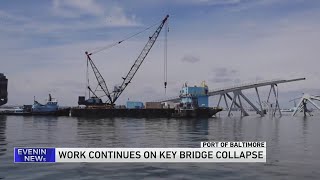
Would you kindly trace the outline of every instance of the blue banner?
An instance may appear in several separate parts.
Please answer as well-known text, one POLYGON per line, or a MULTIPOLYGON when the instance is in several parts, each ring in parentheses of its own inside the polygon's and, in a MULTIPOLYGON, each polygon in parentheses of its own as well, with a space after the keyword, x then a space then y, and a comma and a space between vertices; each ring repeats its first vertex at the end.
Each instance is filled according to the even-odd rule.
POLYGON ((35 162, 48 163, 55 162, 55 148, 14 148, 14 162, 17 163, 37 163, 35 162))

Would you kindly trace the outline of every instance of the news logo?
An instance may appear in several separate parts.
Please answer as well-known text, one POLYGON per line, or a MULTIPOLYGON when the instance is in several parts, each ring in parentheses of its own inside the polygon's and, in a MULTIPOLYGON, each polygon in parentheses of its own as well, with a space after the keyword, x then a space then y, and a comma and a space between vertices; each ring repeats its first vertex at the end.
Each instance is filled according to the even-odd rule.
POLYGON ((55 154, 55 148, 14 148, 14 162, 17 163, 50 163, 55 162, 56 157, 55 154))

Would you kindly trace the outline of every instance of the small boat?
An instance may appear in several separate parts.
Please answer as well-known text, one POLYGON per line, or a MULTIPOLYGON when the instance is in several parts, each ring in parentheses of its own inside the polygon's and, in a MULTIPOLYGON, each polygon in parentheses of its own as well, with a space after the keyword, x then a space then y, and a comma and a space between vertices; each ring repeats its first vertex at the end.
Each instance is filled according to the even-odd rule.
POLYGON ((13 113, 18 114, 22 114, 26 112, 23 108, 19 107, 16 107, 13 109, 13 113))
POLYGON ((294 108, 286 109, 281 109, 281 112, 294 112, 296 109, 296 107, 292 107, 294 108))
POLYGON ((22 107, 15 107, 12 109, 7 109, 3 111, 0 112, 0 115, 31 115, 31 113, 22 107))
POLYGON ((294 109, 281 109, 281 112, 294 112, 294 109))
POLYGON ((31 110, 32 114, 46 114, 50 113, 49 114, 57 112, 59 108, 57 100, 51 97, 51 94, 49 94, 49 98, 46 103, 47 104, 40 104, 38 101, 34 100, 34 105, 33 103, 32 108, 31 110))

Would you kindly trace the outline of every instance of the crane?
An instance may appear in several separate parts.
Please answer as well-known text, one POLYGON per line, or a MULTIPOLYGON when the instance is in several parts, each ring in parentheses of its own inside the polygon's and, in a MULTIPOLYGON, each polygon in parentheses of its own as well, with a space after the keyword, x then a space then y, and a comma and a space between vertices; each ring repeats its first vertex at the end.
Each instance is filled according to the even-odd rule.
MULTIPOLYGON (((106 83, 103 77, 94 63, 91 57, 94 53, 98 52, 104 49, 104 48, 90 53, 86 51, 85 53, 87 57, 87 67, 89 63, 93 71, 99 87, 100 87, 104 94, 108 99, 104 104, 101 99, 97 96, 95 92, 97 89, 93 91, 89 85, 89 79, 88 81, 89 99, 86 101, 84 96, 79 96, 78 104, 81 105, 109 105, 114 108, 115 103, 126 88, 131 82, 138 70, 150 51, 157 39, 160 33, 167 21, 170 15, 166 15, 156 30, 149 39, 127 74, 125 77, 122 77, 123 80, 120 86, 115 86, 112 92, 109 91, 106 83), (95 97, 90 97, 90 91, 94 96, 95 97)), ((129 39, 141 33, 141 31, 123 40, 117 42, 105 48, 109 48, 121 43, 124 41, 129 39)), ((165 82, 165 88, 168 82, 165 82)), ((153 26, 146 28, 146 30, 152 27, 153 26)), ((165 64, 166 62, 166 56, 165 58, 165 64)), ((165 42, 166 40, 168 38, 165 38, 165 42)))

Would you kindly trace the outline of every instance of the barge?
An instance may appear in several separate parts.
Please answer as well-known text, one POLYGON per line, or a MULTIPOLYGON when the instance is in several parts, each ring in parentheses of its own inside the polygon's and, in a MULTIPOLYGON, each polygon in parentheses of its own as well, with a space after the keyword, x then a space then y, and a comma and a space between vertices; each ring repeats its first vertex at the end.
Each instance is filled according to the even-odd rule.
POLYGON ((146 102, 145 105, 141 102, 137 102, 127 101, 127 107, 121 108, 113 106, 108 105, 99 101, 101 103, 84 103, 84 97, 79 97, 78 105, 87 105, 84 107, 80 107, 71 108, 71 116, 78 117, 138 117, 136 118, 143 117, 150 118, 148 117, 161 118, 195 118, 200 117, 209 118, 213 116, 218 112, 222 111, 222 108, 216 107, 208 107, 208 88, 204 81, 200 87, 194 86, 195 87, 190 87, 185 84, 180 92, 180 102, 175 104, 175 106, 163 107, 163 103, 164 104, 168 102, 146 102))
POLYGON ((125 108, 125 109, 102 108, 85 108, 78 107, 74 108, 71 108, 71 116, 76 117, 122 117, 145 118, 187 118, 204 117, 208 118, 214 116, 214 115, 223 110, 220 108, 200 108, 196 110, 180 111, 176 109, 129 109, 125 108))
POLYGON ((83 108, 77 107, 75 108, 71 108, 71 116, 76 117, 135 117, 140 118, 144 117, 149 118, 147 117, 153 118, 151 117, 158 118, 167 118, 171 117, 174 112, 174 109, 129 109, 125 108, 125 109, 104 108, 83 108))

